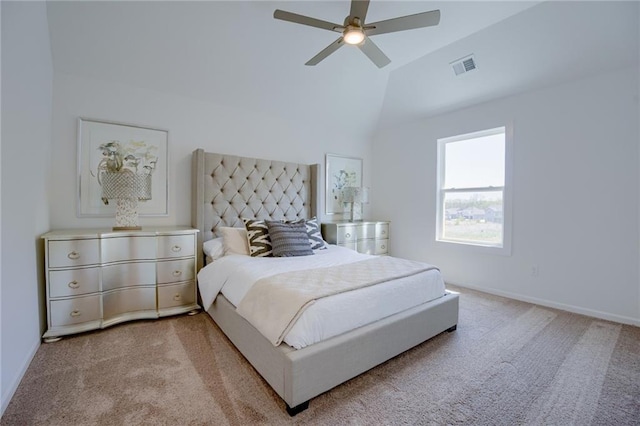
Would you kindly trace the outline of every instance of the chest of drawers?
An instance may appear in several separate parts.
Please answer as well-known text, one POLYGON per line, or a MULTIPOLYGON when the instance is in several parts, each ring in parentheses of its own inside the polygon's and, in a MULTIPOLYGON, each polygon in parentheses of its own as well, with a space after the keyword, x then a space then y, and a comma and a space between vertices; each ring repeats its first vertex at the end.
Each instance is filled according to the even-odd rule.
POLYGON ((369 254, 382 255, 388 254, 390 221, 356 221, 354 222, 330 222, 321 224, 323 238, 329 243, 353 249, 361 253, 369 254))
POLYGON ((48 329, 43 336, 46 341, 55 341, 61 336, 105 327, 129 320, 158 317, 188 312, 195 312, 200 308, 197 304, 196 271, 196 229, 171 227, 137 231, 119 232, 86 230, 53 231, 42 236, 45 243, 45 267, 48 329))

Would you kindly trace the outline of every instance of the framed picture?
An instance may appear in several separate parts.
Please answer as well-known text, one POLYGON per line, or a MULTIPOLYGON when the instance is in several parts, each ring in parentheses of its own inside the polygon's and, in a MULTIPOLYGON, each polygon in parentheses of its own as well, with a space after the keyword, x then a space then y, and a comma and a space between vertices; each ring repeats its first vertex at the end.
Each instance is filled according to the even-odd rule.
POLYGON ((345 204, 342 198, 343 194, 342 191, 344 187, 362 187, 362 159, 331 154, 326 154, 326 188, 325 213, 329 215, 332 214, 340 214, 348 212, 348 208, 345 204))
POLYGON ((140 216, 168 216, 168 131, 141 126, 84 118, 78 118, 78 152, 77 213, 78 217, 115 217, 115 200, 103 199, 100 178, 100 170, 103 170, 108 161, 124 161, 124 166, 135 173, 151 173, 151 199, 140 203, 138 209, 140 216))

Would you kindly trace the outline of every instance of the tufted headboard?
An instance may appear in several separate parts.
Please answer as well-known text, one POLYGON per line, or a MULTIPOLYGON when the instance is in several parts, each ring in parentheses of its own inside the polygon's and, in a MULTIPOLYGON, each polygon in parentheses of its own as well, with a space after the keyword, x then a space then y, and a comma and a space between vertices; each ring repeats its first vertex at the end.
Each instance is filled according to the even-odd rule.
MULTIPOLYGON (((310 165, 267 160, 211 153, 207 153, 202 149, 198 149, 193 152, 192 163, 192 226, 200 230, 198 234, 198 248, 202 254, 202 242, 219 235, 217 230, 220 226, 243 227, 242 218, 268 219, 279 220, 307 219, 318 215, 319 198, 320 168, 318 164, 310 165)), ((198 255, 198 270, 202 267, 203 257, 198 255)))

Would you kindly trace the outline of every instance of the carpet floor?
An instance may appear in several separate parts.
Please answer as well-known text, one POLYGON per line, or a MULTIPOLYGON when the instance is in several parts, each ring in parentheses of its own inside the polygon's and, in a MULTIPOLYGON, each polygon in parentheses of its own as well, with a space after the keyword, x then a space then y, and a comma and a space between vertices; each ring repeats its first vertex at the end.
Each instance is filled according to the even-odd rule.
POLYGON ((1 425, 245 425, 249 424, 386 425, 406 424, 537 425, 640 425, 640 328, 600 320, 460 288, 452 288, 461 293, 458 331, 442 334, 311 400, 309 409, 292 418, 286 414, 283 401, 252 368, 206 314, 127 323, 97 332, 86 333, 41 346, 0 421, 1 425))

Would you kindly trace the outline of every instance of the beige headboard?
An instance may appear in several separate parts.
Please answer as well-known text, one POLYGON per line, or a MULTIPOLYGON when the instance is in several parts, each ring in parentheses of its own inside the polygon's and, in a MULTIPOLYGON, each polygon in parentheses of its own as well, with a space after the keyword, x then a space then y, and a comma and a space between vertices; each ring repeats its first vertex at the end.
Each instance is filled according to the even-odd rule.
MULTIPOLYGON (((311 165, 291 163, 204 152, 203 148, 193 151, 192 166, 192 226, 200 230, 198 237, 198 247, 201 254, 202 242, 218 236, 217 229, 221 226, 244 227, 241 218, 270 219, 277 220, 283 219, 292 220, 303 218, 307 219, 318 215, 320 179, 320 166, 316 164, 311 165)), ((202 267, 203 257, 198 255, 198 270, 202 267)))

